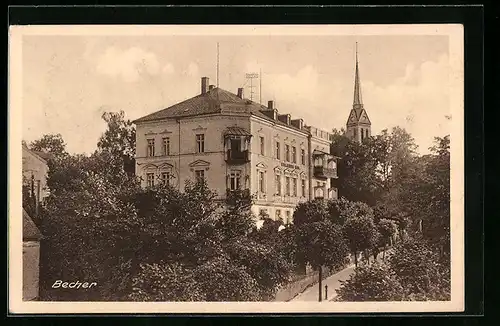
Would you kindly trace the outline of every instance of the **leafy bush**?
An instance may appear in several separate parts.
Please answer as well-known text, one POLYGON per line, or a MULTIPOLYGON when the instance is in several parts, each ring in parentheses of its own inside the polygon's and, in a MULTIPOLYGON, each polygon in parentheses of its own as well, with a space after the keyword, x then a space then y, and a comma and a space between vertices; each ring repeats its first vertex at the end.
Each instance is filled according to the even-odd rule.
POLYGON ((337 301, 399 301, 403 299, 403 288, 390 268, 384 264, 375 263, 370 265, 365 265, 357 267, 354 274, 347 281, 341 281, 341 286, 337 291, 338 296, 337 301))

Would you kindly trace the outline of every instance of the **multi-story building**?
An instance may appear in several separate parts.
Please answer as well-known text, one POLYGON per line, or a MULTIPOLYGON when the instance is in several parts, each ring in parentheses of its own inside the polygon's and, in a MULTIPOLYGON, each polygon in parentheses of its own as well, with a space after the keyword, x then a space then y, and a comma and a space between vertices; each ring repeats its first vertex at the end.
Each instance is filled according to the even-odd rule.
POLYGON ((22 162, 23 184, 29 186, 36 199, 36 208, 38 211, 39 206, 43 203, 45 198, 49 195, 47 184, 47 176, 49 169, 46 157, 47 154, 29 149, 24 142, 22 145, 22 162))
POLYGON ((336 198, 338 191, 330 186, 330 178, 337 178, 336 157, 330 155, 330 133, 305 125, 303 120, 299 118, 294 119, 288 114, 280 114, 272 100, 265 106, 246 99, 241 88, 235 94, 209 84, 209 79, 204 76, 201 80, 201 91, 198 95, 170 107, 135 120, 136 128, 136 175, 142 177, 143 186, 151 186, 158 182, 167 182, 182 190, 186 181, 204 178, 210 188, 216 191, 222 200, 228 191, 240 188, 249 190, 255 199, 253 210, 256 214, 265 212, 271 217, 277 219, 281 218, 286 223, 291 222, 296 204, 316 197, 336 198))

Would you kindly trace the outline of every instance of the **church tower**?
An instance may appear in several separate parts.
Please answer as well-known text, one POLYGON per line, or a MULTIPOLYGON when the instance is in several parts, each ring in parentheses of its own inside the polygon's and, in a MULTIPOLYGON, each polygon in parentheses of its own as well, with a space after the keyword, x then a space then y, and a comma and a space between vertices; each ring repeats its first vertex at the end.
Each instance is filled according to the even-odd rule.
POLYGON ((353 106, 350 113, 348 120, 346 124, 346 136, 351 139, 356 141, 361 142, 367 137, 371 136, 371 123, 369 119, 366 111, 363 106, 361 91, 360 79, 359 72, 358 61, 357 42, 356 45, 356 55, 355 70, 354 93, 353 106))

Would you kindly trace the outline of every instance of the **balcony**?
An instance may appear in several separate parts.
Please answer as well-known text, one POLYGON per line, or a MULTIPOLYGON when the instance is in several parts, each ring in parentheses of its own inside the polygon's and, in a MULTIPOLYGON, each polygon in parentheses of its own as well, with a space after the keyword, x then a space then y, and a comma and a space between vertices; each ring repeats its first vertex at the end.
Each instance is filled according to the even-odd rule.
POLYGON ((321 166, 314 166, 314 176, 317 178, 337 178, 337 169, 335 168, 329 168, 321 166))
POLYGON ((230 149, 228 151, 227 149, 225 161, 229 164, 233 165, 237 165, 244 164, 249 162, 249 155, 248 150, 240 151, 234 151, 230 149))

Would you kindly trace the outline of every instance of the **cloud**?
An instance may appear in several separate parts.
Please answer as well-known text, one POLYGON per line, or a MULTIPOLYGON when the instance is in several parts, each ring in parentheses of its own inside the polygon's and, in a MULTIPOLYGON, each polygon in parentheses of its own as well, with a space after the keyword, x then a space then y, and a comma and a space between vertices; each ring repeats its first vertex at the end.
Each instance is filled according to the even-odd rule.
POLYGON ((175 68, 171 63, 167 63, 167 64, 163 66, 162 71, 165 74, 171 74, 175 73, 175 68))
POLYGON ((188 66, 184 72, 184 74, 186 74, 190 76, 198 76, 199 74, 199 68, 197 64, 193 62, 190 62, 188 66))
POLYGON ((106 75, 116 77, 120 77, 127 82, 134 82, 140 79, 142 75, 154 75, 159 73, 160 67, 156 54, 149 52, 137 47, 132 47, 125 50, 122 50, 115 47, 109 47, 99 58, 97 66, 97 72, 106 75))
MULTIPOLYGON (((338 102, 341 86, 336 79, 331 77, 325 78, 313 65, 306 65, 300 69, 294 74, 273 74, 263 73, 262 99, 265 104, 269 100, 275 100, 277 109, 283 113, 290 113, 293 118, 303 118, 306 124, 312 125, 326 130, 330 130, 346 119, 343 115, 336 114, 335 106, 342 106, 338 102)), ((345 114, 347 115, 349 111, 347 109, 345 114)))
MULTIPOLYGON (((372 81, 362 79, 362 92, 364 105, 372 122, 372 134, 378 133, 383 129, 390 129, 395 126, 401 126, 411 133, 419 147, 420 153, 426 153, 431 145, 435 136, 443 136, 450 133, 449 127, 450 105, 450 64, 447 56, 443 55, 434 61, 428 61, 418 66, 411 64, 406 65, 405 74, 386 86, 379 86, 372 81)), ((312 65, 306 65, 293 74, 263 74, 263 103, 273 98, 276 102, 276 106, 281 113, 288 113, 297 118, 303 118, 306 124, 327 130, 344 128, 352 103, 353 82, 349 83, 342 82, 335 76, 323 74, 312 65)), ((246 67, 256 69, 261 67, 256 62, 247 63, 246 67)))
POLYGON ((398 125, 405 128, 415 139, 421 153, 426 153, 431 145, 435 136, 443 136, 450 133, 448 116, 452 115, 450 107, 450 92, 451 86, 449 78, 451 69, 447 55, 442 55, 435 61, 426 61, 418 67, 411 65, 406 66, 405 74, 386 87, 380 87, 371 82, 363 83, 364 103, 370 117, 375 132, 398 125))

